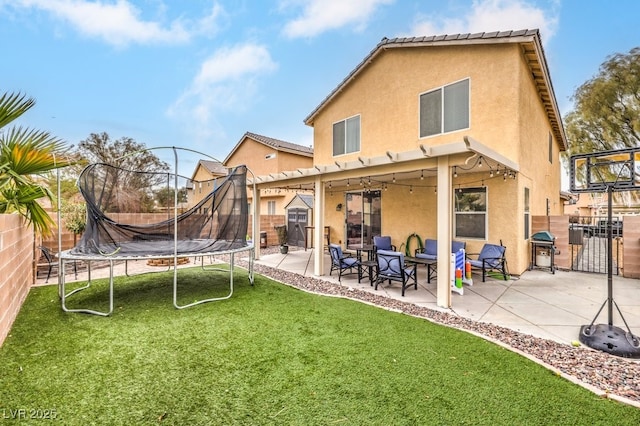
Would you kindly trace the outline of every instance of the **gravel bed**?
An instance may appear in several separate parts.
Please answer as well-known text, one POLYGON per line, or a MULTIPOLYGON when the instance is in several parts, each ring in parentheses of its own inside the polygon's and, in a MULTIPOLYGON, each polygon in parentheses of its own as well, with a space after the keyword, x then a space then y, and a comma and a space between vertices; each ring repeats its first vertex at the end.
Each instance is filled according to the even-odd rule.
POLYGON ((544 364, 559 374, 563 373, 607 396, 615 395, 632 404, 640 407, 640 361, 619 357, 583 346, 576 347, 545 339, 539 338, 489 323, 474 321, 449 312, 443 312, 356 289, 262 265, 254 264, 254 272, 308 292, 347 298, 364 302, 417 317, 428 319, 436 323, 468 331, 478 335, 500 343, 544 364))

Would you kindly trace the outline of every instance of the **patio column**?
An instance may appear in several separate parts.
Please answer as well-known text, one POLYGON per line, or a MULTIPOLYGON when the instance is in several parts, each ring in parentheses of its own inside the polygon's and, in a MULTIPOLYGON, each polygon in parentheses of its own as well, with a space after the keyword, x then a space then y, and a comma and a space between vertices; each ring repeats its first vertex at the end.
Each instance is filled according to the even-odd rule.
POLYGON ((313 233, 314 261, 314 275, 319 276, 323 275, 324 267, 323 263, 324 259, 323 243, 324 235, 325 191, 325 185, 322 181, 321 176, 316 176, 314 184, 314 229, 313 233))
POLYGON ((440 254, 437 259, 437 305, 444 308, 451 308, 451 296, 450 281, 451 277, 450 268, 451 237, 452 221, 452 192, 449 156, 445 155, 438 158, 437 183, 437 229, 438 253, 440 254))

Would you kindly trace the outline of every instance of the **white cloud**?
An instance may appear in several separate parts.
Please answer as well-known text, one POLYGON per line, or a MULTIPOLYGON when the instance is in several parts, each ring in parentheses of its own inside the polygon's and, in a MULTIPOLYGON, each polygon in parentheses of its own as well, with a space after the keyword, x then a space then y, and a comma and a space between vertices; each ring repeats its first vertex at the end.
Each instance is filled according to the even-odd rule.
POLYGON ((347 26, 353 26, 356 31, 360 30, 365 27, 369 19, 379 6, 393 3, 394 0, 309 0, 304 2, 304 10, 302 16, 286 24, 283 31, 286 36, 291 38, 306 37, 312 37, 329 30, 347 26))
POLYGON ((418 19, 411 30, 411 36, 485 32, 539 28, 544 37, 546 43, 555 33, 558 21, 557 17, 553 15, 553 10, 545 10, 526 0, 474 0, 467 14, 454 18, 447 18, 435 19, 431 16, 418 19))
POLYGON ((247 43, 231 47, 221 48, 202 63, 198 72, 191 84, 166 112, 169 116, 180 120, 192 133, 197 142, 201 142, 211 138, 213 134, 223 132, 219 119, 220 114, 230 111, 242 111, 248 108, 256 96, 259 78, 276 70, 278 66, 272 59, 265 46, 247 43))
POLYGON ((164 26, 161 22, 141 19, 141 11, 128 0, 118 0, 114 2, 103 1, 91 2, 84 0, 19 0, 11 4, 15 8, 34 8, 48 13, 60 20, 68 23, 82 35, 103 40, 107 43, 115 46, 122 47, 133 44, 170 43, 183 43, 189 41, 193 34, 185 28, 192 28, 197 31, 202 30, 212 31, 216 18, 222 15, 222 8, 216 3, 209 14, 196 22, 188 22, 177 19, 164 26))

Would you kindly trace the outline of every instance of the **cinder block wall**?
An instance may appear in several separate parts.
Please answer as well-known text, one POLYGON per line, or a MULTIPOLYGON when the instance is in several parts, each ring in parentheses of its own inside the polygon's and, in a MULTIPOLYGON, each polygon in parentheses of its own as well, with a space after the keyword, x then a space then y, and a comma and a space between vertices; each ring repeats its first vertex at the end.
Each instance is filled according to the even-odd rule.
POLYGON ((284 215, 260 215, 260 232, 267 232, 267 246, 278 246, 278 238, 274 228, 275 226, 286 225, 284 215))
MULTIPOLYGON (((278 245, 278 241, 274 226, 285 225, 285 215, 261 215, 259 223, 259 230, 263 232, 267 232, 267 240, 268 246, 274 246, 278 245)), ((156 223, 167 219, 167 215, 162 213, 148 213, 146 214, 116 214, 110 215, 114 220, 127 223, 142 224, 147 224, 156 223)), ((62 244, 62 250, 67 250, 74 247, 74 237, 72 233, 63 228, 61 236, 62 244)), ((56 252, 58 251, 57 226, 52 229, 53 234, 42 241, 42 245, 46 246, 56 252)), ((252 218, 250 215, 247 234, 252 236, 252 218)), ((53 220, 57 223, 57 217, 52 215, 53 220)), ((80 234, 75 239, 80 240, 80 234)))
POLYGON ((0 215, 0 346, 4 342, 33 282, 33 258, 34 236, 32 228, 26 226, 21 216, 13 214, 0 215))
POLYGON ((640 216, 623 216, 623 268, 622 275, 627 278, 640 278, 640 216))

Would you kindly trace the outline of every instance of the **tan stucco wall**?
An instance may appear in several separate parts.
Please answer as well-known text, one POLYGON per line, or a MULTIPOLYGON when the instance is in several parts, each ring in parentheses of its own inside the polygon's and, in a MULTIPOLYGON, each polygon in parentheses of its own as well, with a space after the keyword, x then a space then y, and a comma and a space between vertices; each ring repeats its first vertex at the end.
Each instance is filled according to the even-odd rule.
POLYGON ((492 147, 514 161, 518 159, 518 147, 515 142, 519 134, 518 117, 518 98, 520 69, 522 59, 517 45, 463 47, 393 49, 380 55, 359 74, 357 78, 343 89, 317 116, 314 123, 314 164, 332 164, 336 159, 332 154, 332 123, 356 115, 361 114, 361 152, 340 156, 339 160, 356 160, 358 156, 370 157, 381 155, 389 149, 404 150, 417 149, 420 144, 437 145, 462 140, 463 135, 471 135, 477 140, 492 147), (419 139, 419 95, 425 92, 470 77, 470 94, 471 112, 470 129, 419 139))
MULTIPOLYGON (((250 138, 244 138, 233 153, 228 159, 225 165, 231 167, 242 164, 246 165, 253 173, 256 177, 301 168, 309 168, 313 166, 313 158, 305 156, 277 150, 262 143, 256 141, 250 138), (269 159, 265 157, 270 154, 275 154, 275 158, 269 159)), ((260 207, 262 216, 268 214, 268 201, 276 201, 276 214, 285 214, 284 208, 293 198, 297 192, 305 192, 292 189, 288 190, 284 189, 276 189, 268 191, 261 190, 260 197, 260 207)), ((253 195, 249 192, 248 196, 251 200, 253 195)))
POLYGON ((530 72, 526 64, 522 63, 519 70, 521 89, 518 93, 519 103, 519 136, 513 141, 518 143, 519 149, 519 156, 517 160, 520 165, 520 174, 524 179, 528 179, 531 191, 531 213, 535 215, 547 215, 547 199, 549 203, 549 214, 553 215, 562 214, 564 208, 559 199, 561 179, 560 148, 558 142, 553 138, 546 112, 535 89, 534 83, 530 76, 530 72), (553 139, 551 157, 549 153, 549 140, 550 134, 553 139))
MULTIPOLYGON (((508 263, 511 274, 520 274, 528 268, 529 241, 524 234, 524 188, 530 189, 530 215, 545 215, 548 198, 551 214, 561 214, 559 144, 553 139, 552 160, 550 164, 548 145, 551 127, 529 69, 519 45, 503 45, 392 49, 379 55, 322 110, 314 118, 314 161, 318 165, 384 155, 386 151, 405 151, 419 148, 420 144, 432 146, 461 141, 466 134, 520 166, 517 179, 489 178, 489 170, 471 174, 462 174, 452 181, 454 188, 485 185, 488 189, 488 231, 486 240, 467 240, 467 251, 478 253, 484 243, 503 243, 507 248, 508 263), (419 94, 470 77, 470 129, 419 139, 419 94), (332 127, 334 122, 359 114, 361 118, 361 151, 336 157, 332 156, 332 127)), ((424 238, 436 238, 436 195, 433 188, 420 188, 428 182, 403 182, 416 185, 411 196, 407 186, 392 186, 382 193, 382 233, 391 236, 398 249, 414 231, 424 238)), ((344 213, 336 213, 334 206, 339 202, 344 203, 344 195, 336 189, 331 197, 328 193, 325 219, 332 230, 332 241, 344 241, 344 213)))
POLYGON ((308 168, 313 166, 313 158, 278 150, 274 148, 255 141, 249 138, 245 138, 228 160, 225 165, 231 167, 242 164, 247 165, 253 172, 257 176, 289 170, 295 170, 299 168, 308 168), (275 154, 275 158, 269 159, 265 157, 270 154, 275 154))
POLYGON ((221 177, 213 174, 200 164, 198 164, 193 174, 193 189, 188 192, 188 202, 189 206, 193 206, 199 202, 214 189, 214 179, 221 177))

